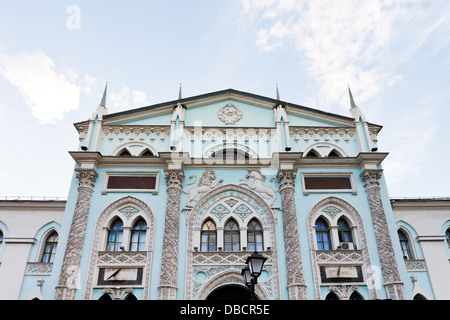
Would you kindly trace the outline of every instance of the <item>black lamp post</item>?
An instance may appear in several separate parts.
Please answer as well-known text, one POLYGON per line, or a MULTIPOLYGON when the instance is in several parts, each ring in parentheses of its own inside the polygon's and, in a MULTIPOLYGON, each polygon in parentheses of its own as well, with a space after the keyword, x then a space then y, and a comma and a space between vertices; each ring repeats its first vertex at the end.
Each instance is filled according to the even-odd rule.
POLYGON ((241 273, 244 279, 245 284, 249 288, 251 295, 251 300, 255 300, 254 288, 257 282, 257 279, 260 275, 262 271, 264 263, 267 259, 262 255, 255 251, 255 252, 248 257, 246 261, 247 266, 242 269, 241 273))

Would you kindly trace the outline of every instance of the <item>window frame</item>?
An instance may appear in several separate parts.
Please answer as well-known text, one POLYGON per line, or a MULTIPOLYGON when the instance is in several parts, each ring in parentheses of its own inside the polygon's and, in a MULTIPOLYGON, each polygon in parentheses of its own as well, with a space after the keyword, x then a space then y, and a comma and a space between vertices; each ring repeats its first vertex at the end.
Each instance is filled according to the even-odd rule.
POLYGON ((45 236, 45 240, 43 244, 42 249, 41 255, 39 261, 41 263, 54 263, 54 259, 56 254, 57 247, 59 240, 59 233, 55 230, 53 229, 52 231, 48 232, 49 233, 45 236), (50 238, 54 238, 55 233, 56 235, 56 241, 50 241, 50 238), (46 249, 50 248, 50 250, 46 249))
POLYGON ((202 225, 202 227, 200 233, 200 251, 205 252, 210 252, 217 251, 217 227, 215 223, 212 219, 206 219, 202 225), (205 242, 203 240, 205 234, 207 237, 207 241, 205 242), (210 241, 213 234, 214 236, 214 242, 210 241), (204 246, 205 243, 207 249, 208 250, 203 250, 204 246), (208 225, 208 229, 206 230, 203 228, 207 225, 208 225), (215 229, 210 229, 211 224, 214 228, 215 229), (211 248, 212 243, 213 244, 213 248, 211 248))
POLYGON ((224 251, 229 252, 237 252, 241 251, 240 226, 239 224, 235 219, 231 218, 224 224, 223 237, 223 247, 224 251), (230 227, 233 229, 227 229, 227 226, 231 225, 233 222, 237 229, 238 230, 234 229, 234 226, 230 227), (230 236, 231 241, 227 241, 227 236, 230 236), (237 242, 235 241, 237 236, 237 242), (228 247, 231 250, 227 250, 228 247))
POLYGON ((124 232, 123 228, 124 224, 122 219, 118 217, 116 217, 116 218, 112 220, 108 228, 107 238, 105 251, 108 252, 118 252, 122 251, 120 247, 123 247, 123 230, 124 232), (119 221, 120 221, 122 225, 121 225, 119 229, 114 229, 115 224, 119 221), (121 237, 120 238, 120 244, 117 240, 117 237, 120 233, 121 237), (113 235, 114 233, 114 241, 110 241, 112 233, 113 235), (110 250, 110 245, 114 245, 114 250, 110 250), (121 230, 119 231, 113 231, 115 230, 121 230))
POLYGON ((159 171, 135 171, 131 172, 127 171, 106 171, 104 175, 103 183, 102 188, 102 194, 115 193, 122 193, 126 192, 133 193, 145 193, 158 194, 159 191, 160 173, 159 171), (108 188, 109 177, 113 176, 119 176, 142 177, 156 177, 155 183, 155 187, 151 189, 114 189, 108 188))

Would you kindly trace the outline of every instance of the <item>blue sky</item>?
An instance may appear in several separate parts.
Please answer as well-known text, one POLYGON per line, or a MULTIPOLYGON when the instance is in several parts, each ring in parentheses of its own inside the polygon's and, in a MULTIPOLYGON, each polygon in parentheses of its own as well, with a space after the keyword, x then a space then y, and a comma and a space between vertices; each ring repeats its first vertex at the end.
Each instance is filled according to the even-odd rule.
POLYGON ((110 113, 176 99, 180 82, 185 97, 230 88, 275 98, 275 85, 278 84, 282 100, 343 115, 349 115, 347 84, 351 87, 356 103, 363 111, 368 121, 383 126, 379 139, 379 150, 391 153, 383 164, 390 194, 395 197, 450 196, 448 184, 450 93, 450 1, 400 0, 396 1, 368 0, 324 0, 310 1, 278 0, 91 1, 11 1, 1 0, 0 5, 0 162, 0 196, 67 196, 74 163, 67 151, 78 149, 78 136, 73 123, 88 119, 99 103, 105 84, 109 82, 107 104, 110 113))

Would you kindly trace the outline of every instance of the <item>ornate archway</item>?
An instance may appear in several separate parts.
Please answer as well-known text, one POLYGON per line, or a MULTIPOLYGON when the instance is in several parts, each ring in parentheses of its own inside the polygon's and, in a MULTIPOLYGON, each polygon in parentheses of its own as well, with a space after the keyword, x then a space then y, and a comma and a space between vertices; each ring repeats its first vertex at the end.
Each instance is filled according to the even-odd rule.
POLYGON ((260 221, 264 230, 264 249, 262 253, 267 259, 263 272, 258 282, 256 293, 261 299, 280 299, 278 263, 276 244, 276 208, 272 208, 260 197, 249 189, 237 185, 229 184, 217 188, 204 195, 194 206, 185 208, 187 228, 187 242, 185 299, 206 299, 210 293, 219 287, 229 285, 240 285, 245 288, 240 271, 245 265, 246 258, 252 253, 246 250, 236 251, 224 251, 220 250, 205 252, 199 250, 200 232, 202 222, 208 219, 214 219, 219 225, 231 217, 240 223, 241 232, 245 232, 245 226, 250 220, 255 218, 260 221), (215 210, 220 207, 220 212, 215 210))

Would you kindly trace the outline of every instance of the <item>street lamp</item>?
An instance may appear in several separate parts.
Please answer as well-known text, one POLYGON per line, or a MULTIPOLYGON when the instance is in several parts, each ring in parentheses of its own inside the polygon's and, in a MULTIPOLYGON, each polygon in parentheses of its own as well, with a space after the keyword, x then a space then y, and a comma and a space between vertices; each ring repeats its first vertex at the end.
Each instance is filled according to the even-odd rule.
POLYGON ((241 274, 243 276, 245 284, 249 289, 251 294, 251 300, 255 300, 254 288, 258 278, 262 272, 263 266, 267 259, 256 251, 248 257, 246 261, 247 266, 242 269, 241 274))

